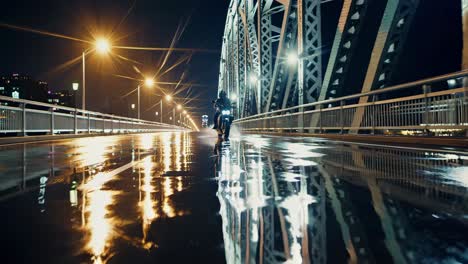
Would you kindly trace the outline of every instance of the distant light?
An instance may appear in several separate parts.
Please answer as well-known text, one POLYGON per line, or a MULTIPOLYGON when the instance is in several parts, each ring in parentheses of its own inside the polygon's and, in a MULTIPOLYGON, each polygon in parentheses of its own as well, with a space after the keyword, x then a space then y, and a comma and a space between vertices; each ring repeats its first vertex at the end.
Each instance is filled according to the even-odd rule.
POLYGON ((102 54, 105 54, 109 52, 111 48, 111 47, 108 40, 104 38, 101 38, 96 41, 96 51, 102 54))
POLYGON ((251 73, 249 79, 251 84, 256 84, 256 83, 258 79, 255 73, 251 73))
POLYGON ((170 120, 172 120, 172 117, 170 117, 170 120))
POLYGON ((237 99, 237 95, 235 94, 231 94, 231 100, 236 101, 237 99))
POLYGON ((293 52, 290 52, 287 57, 287 63, 290 65, 297 65, 299 59, 297 53, 293 52))
POLYGON ((166 95, 165 98, 167 101, 171 101, 172 100, 172 96, 170 95, 166 95))
POLYGON ((450 88, 452 88, 456 86, 456 80, 454 79, 451 79, 447 80, 447 82, 450 88))
POLYGON ((79 87, 79 83, 72 83, 72 89, 75 91, 77 91, 79 87))
POLYGON ((155 115, 158 116, 159 114, 159 112, 155 112, 155 115))
POLYGON ((145 86, 150 87, 154 86, 154 79, 150 78, 146 78, 145 81, 145 86))
POLYGON ((182 105, 178 104, 177 107, 178 110, 181 110, 182 109, 182 105))
POLYGON ((17 91, 13 91, 12 94, 12 98, 17 99, 19 99, 19 92, 17 91))
POLYGON ((131 104, 131 108, 134 109, 135 109, 135 104, 131 104))
POLYGON ((184 109, 183 114, 187 114, 187 111, 185 110, 184 109))

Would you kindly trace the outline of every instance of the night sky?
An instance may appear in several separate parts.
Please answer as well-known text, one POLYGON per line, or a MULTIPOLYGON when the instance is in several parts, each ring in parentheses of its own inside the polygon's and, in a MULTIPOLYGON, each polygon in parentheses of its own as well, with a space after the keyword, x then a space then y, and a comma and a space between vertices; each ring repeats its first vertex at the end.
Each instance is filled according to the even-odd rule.
MULTIPOLYGON (((216 95, 218 76, 220 51, 224 26, 229 0, 132 0, 82 0, 78 1, 48 0, 40 1, 18 0, 14 1, 2 1, 0 22, 49 31, 92 41, 93 36, 107 35, 113 32, 114 45, 135 46, 168 47, 179 24, 189 20, 188 26, 175 47, 215 50, 211 53, 194 53, 190 63, 184 63, 169 73, 161 77, 159 81, 177 82, 185 70, 184 82, 200 83, 208 87, 193 87, 189 96, 198 98, 189 104, 195 107, 198 115, 211 112, 211 101, 216 95), (129 15, 121 22, 129 10, 129 15)), ((460 1, 421 0, 417 13, 397 69, 393 76, 392 83, 401 83, 459 70, 461 63, 461 18, 460 1)), ((0 54, 1 60, 0 75, 15 73, 29 75, 35 79, 47 81, 53 90, 71 89, 72 81, 81 81, 81 61, 64 68, 56 68, 61 64, 79 56, 90 45, 79 42, 8 29, 0 28, 0 54)), ((136 95, 131 96, 122 101, 121 96, 135 88, 138 82, 112 76, 116 74, 137 78, 141 78, 131 66, 134 64, 110 57, 91 55, 87 61, 87 108, 91 110, 128 115, 128 104, 136 102, 136 95)), ((342 1, 338 0, 323 6, 323 27, 324 63, 330 49, 342 1)), ((158 52, 115 50, 118 54, 143 63, 138 66, 144 73, 154 73, 165 53, 158 52)), ((145 111, 160 99, 157 95, 152 95, 154 91, 144 90, 142 105, 142 117, 150 120, 155 118, 155 109, 145 111)), ((179 59, 190 54, 186 52, 177 52, 172 54, 164 69, 166 69, 179 59)), ((172 92, 173 86, 162 86, 166 92, 172 92)), ((182 92, 176 96, 184 97, 186 92, 182 92)))
MULTIPOLYGON (((41 1, 16 0, 14 1, 2 1, 0 22, 53 32, 92 41, 93 36, 108 35, 113 32, 113 39, 118 39, 112 45, 156 47, 169 47, 173 37, 179 24, 189 20, 188 25, 176 46, 178 48, 198 48, 214 50, 214 53, 194 53, 190 63, 184 63, 160 78, 160 81, 177 82, 185 70, 184 82, 200 83, 208 87, 193 87, 189 97, 199 98, 188 104, 197 108, 198 116, 211 110, 210 101, 216 96, 218 77, 220 52, 225 21, 229 0, 176 0, 172 1, 160 0, 83 0, 77 1, 47 0, 41 1), (120 23, 130 9, 129 16, 120 23)), ((79 56, 89 45, 85 43, 8 29, 0 28, 0 54, 1 60, 0 75, 15 73, 29 75, 34 79, 47 81, 51 89, 56 90, 70 89, 73 81, 81 82, 81 61, 65 68, 58 68, 64 63, 79 56)), ((123 75, 135 78, 142 78, 133 68, 134 64, 110 57, 104 57, 92 53, 87 60, 87 109, 92 110, 128 115, 127 104, 136 102, 136 93, 123 102, 120 97, 135 88, 138 82, 130 80, 114 77, 113 74, 123 75)), ((166 52, 144 51, 112 50, 118 54, 142 63, 136 65, 144 74, 154 74, 166 52)), ((146 111, 150 106, 159 101, 159 95, 152 95, 153 91, 143 89, 142 117, 146 119, 154 119, 156 109, 146 111)), ((167 69, 179 59, 191 54, 187 52, 174 52, 169 58, 168 64, 163 68, 167 69)), ((166 92, 171 92, 174 86, 162 85, 166 92)), ((183 91, 178 97, 186 96, 183 91)))

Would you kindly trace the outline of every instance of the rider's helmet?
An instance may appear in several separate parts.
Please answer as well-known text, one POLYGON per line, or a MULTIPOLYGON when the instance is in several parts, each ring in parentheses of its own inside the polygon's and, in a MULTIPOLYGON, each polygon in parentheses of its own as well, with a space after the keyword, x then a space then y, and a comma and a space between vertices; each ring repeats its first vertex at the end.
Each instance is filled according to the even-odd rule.
POLYGON ((223 90, 222 89, 219 93, 219 98, 226 98, 226 92, 223 90))

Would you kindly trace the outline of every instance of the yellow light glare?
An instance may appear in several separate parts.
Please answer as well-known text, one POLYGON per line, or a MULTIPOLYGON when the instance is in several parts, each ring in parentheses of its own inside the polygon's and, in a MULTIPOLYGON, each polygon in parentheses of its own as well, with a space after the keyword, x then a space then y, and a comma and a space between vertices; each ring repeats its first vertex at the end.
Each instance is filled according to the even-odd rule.
POLYGON ((187 114, 187 111, 185 110, 184 109, 183 114, 187 114))
POLYGON ((167 101, 171 101, 172 100, 172 96, 170 95, 166 95, 165 98, 167 101))
POLYGON ((153 87, 155 82, 154 81, 152 78, 146 78, 145 81, 145 86, 149 87, 153 87))
POLYGON ((182 109, 182 105, 178 104, 177 107, 178 110, 181 110, 182 109))
POLYGON ((105 54, 109 52, 111 48, 109 41, 106 39, 102 38, 97 40, 95 45, 96 47, 96 51, 102 54, 105 54))

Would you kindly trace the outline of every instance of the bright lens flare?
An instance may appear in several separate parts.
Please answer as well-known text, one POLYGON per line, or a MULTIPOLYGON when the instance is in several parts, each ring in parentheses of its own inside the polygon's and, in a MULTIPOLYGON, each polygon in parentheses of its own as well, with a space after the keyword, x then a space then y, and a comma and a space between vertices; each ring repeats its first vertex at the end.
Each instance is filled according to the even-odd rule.
POLYGON ((180 110, 182 109, 182 105, 178 104, 180 105, 177 105, 177 109, 180 110))
POLYGON ((155 81, 151 78, 146 78, 145 81, 145 86, 149 87, 153 87, 155 83, 155 81))
POLYGON ((170 95, 166 95, 165 98, 167 101, 171 101, 172 100, 172 96, 170 95))
POLYGON ((96 48, 97 52, 102 53, 100 54, 105 54, 109 52, 111 48, 109 41, 107 39, 101 38, 96 41, 96 48))
POLYGON ((299 59, 297 53, 293 52, 291 52, 290 54, 289 52, 287 59, 287 63, 290 65, 295 65, 297 64, 299 59))

